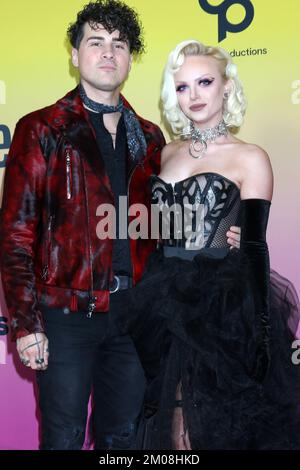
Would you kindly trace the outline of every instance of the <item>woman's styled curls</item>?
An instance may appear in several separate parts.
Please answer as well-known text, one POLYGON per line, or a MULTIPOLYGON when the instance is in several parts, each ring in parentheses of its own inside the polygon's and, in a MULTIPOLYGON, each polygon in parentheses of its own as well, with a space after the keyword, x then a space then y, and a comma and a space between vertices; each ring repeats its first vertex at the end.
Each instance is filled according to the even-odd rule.
POLYGON ((230 91, 227 98, 224 101, 223 119, 228 127, 240 127, 242 123, 246 108, 246 101, 241 83, 238 77, 237 66, 233 63, 230 55, 222 48, 206 46, 198 41, 194 40, 188 40, 180 43, 176 47, 170 54, 164 72, 161 94, 161 98, 163 106, 164 114, 170 125, 174 134, 181 134, 185 129, 189 127, 189 121, 181 111, 178 103, 174 79, 174 75, 184 63, 185 57, 190 56, 209 56, 214 58, 218 61, 224 80, 230 79, 231 83, 230 91))
POLYGON ((100 24, 110 33, 116 30, 120 31, 120 39, 128 41, 131 54, 141 54, 144 50, 143 31, 137 13, 123 2, 116 0, 97 0, 89 3, 78 13, 76 22, 70 25, 67 32, 71 45, 78 50, 84 34, 84 26, 87 22, 92 29, 97 29, 97 25, 100 24))

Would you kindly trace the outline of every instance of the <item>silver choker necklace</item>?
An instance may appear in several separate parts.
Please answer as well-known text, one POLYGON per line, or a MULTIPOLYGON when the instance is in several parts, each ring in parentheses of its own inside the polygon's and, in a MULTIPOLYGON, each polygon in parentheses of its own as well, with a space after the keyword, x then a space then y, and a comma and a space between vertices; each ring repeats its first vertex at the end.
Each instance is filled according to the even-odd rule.
POLYGON ((189 131, 187 134, 183 134, 182 137, 186 139, 193 139, 189 147, 189 152, 190 156, 197 159, 203 157, 206 152, 207 148, 207 142, 214 142, 218 137, 223 136, 228 136, 228 131, 226 125, 223 119, 214 127, 201 130, 195 127, 193 122, 191 122, 189 131))

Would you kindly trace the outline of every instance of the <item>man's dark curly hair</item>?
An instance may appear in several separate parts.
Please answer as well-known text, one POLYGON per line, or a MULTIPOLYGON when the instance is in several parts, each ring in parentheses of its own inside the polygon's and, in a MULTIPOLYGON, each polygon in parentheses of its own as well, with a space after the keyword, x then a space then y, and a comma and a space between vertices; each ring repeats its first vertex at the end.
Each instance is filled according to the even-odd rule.
POLYGON ((77 19, 75 23, 69 25, 67 33, 71 44, 74 48, 78 49, 84 34, 84 24, 88 23, 92 29, 97 29, 97 25, 100 24, 110 33, 116 30, 120 31, 120 39, 129 42, 130 53, 141 54, 144 50, 144 43, 142 33, 142 27, 137 14, 134 10, 121 1, 117 0, 97 0, 89 3, 77 14, 77 19))

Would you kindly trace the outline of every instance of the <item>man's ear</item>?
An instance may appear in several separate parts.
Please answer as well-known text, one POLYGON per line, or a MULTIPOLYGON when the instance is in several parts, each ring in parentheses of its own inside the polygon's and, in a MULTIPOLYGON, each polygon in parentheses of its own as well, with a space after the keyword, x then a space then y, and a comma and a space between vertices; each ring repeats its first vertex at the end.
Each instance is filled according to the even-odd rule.
POLYGON ((78 68, 79 63, 78 60, 78 50, 76 48, 72 48, 71 55, 72 61, 72 65, 73 63, 74 67, 78 68))

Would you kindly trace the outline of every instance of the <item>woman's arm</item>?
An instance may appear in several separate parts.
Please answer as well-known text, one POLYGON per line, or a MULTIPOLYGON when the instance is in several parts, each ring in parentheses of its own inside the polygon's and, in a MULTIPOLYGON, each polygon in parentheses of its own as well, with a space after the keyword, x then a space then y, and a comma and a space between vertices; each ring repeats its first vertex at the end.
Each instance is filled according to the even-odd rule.
POLYGON ((255 380, 262 382, 267 374, 270 362, 270 353, 269 342, 270 338, 269 299, 269 277, 270 273, 268 248, 266 240, 266 231, 273 189, 273 174, 269 159, 266 153, 257 147, 251 146, 250 152, 245 156, 243 178, 241 189, 242 230, 241 243, 241 249, 246 255, 250 263, 250 268, 252 273, 255 292, 254 295, 256 314, 255 321, 255 339, 256 345, 255 358, 255 362, 250 373, 255 380))

